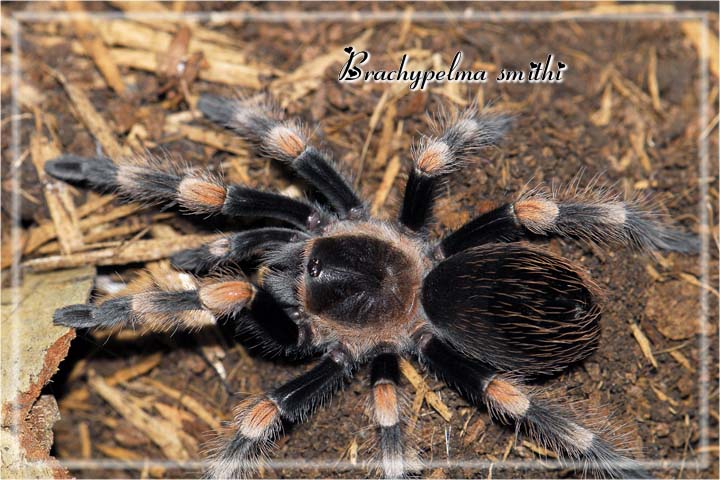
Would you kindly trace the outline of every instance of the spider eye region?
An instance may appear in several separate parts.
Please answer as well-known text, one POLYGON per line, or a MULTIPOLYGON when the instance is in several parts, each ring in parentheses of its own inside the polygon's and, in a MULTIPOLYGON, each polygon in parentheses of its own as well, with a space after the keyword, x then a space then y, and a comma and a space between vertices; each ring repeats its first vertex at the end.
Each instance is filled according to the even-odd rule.
POLYGON ((408 258, 390 244, 374 237, 359 235, 343 235, 334 237, 326 237, 315 240, 307 258, 304 283, 305 303, 308 312, 325 317, 333 321, 358 325, 379 322, 390 316, 400 315, 412 301, 413 290, 411 286, 413 282, 406 278, 411 270, 408 258))
POLYGON ((322 271, 322 266, 320 260, 317 258, 311 258, 308 263, 307 269, 308 273, 311 277, 317 278, 322 271))

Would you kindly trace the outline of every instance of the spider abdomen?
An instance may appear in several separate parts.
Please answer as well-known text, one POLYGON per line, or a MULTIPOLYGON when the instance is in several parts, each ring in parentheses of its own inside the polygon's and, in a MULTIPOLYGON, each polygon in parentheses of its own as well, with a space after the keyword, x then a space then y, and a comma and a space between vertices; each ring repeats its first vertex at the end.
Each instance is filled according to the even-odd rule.
POLYGON ((422 303, 428 317, 440 336, 467 355, 505 370, 526 374, 545 374, 560 370, 590 354, 596 346, 599 333, 598 321, 600 314, 588 280, 570 264, 542 250, 521 244, 490 244, 461 252, 440 263, 426 278, 423 285, 422 303))

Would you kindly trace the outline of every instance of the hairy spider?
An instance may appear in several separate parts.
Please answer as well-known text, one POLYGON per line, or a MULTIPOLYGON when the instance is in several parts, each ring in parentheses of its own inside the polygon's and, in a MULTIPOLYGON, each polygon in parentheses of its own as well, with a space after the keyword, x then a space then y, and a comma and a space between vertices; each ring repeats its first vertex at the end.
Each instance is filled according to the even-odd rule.
POLYGON ((542 249, 521 241, 530 236, 567 236, 604 244, 625 244, 647 250, 697 251, 695 236, 674 230, 638 203, 590 189, 553 192, 537 189, 483 214, 436 243, 430 241, 428 232, 436 190, 444 178, 486 147, 497 144, 510 122, 507 116, 472 109, 440 119, 434 136, 425 137, 417 146, 397 221, 371 219, 365 203, 325 155, 309 144, 306 132, 260 100, 234 100, 203 94, 197 107, 211 120, 234 130, 263 156, 284 161, 325 199, 323 205, 223 182, 207 172, 160 165, 149 160, 115 163, 108 159, 66 155, 47 163, 46 170, 52 177, 102 190, 113 190, 129 199, 178 206, 192 214, 221 214, 232 217, 261 217, 283 221, 284 227, 262 227, 234 233, 205 246, 173 256, 175 267, 200 274, 193 288, 157 285, 138 294, 111 299, 99 305, 70 305, 55 312, 54 323, 78 328, 141 325, 155 330, 194 329, 227 317, 284 353, 304 356, 323 355, 315 367, 288 383, 239 404, 211 460, 207 476, 227 478, 250 474, 285 422, 300 422, 340 387, 362 364, 371 363, 372 405, 383 471, 387 477, 402 477, 416 465, 403 438, 398 388, 400 357, 413 356, 475 405, 486 405, 493 416, 512 422, 539 442, 580 466, 613 476, 645 476, 639 465, 573 416, 568 409, 532 393, 522 381, 560 371, 591 354, 598 344, 600 315, 596 287, 579 267, 542 249), (241 274, 223 278, 202 274, 252 256, 259 257, 261 266, 252 279, 241 274))

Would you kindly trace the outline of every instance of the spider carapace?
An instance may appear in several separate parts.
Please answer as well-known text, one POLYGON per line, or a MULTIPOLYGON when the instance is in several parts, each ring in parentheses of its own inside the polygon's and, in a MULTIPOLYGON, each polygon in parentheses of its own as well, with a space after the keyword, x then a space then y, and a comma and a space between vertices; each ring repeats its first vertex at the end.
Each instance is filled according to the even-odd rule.
POLYGON ((46 164, 48 175, 103 191, 114 191, 130 200, 175 205, 192 214, 266 218, 276 222, 234 233, 205 246, 176 254, 171 261, 176 268, 195 273, 191 285, 178 286, 159 281, 138 294, 113 298, 98 305, 72 305, 56 311, 54 322, 78 328, 137 326, 164 331, 199 328, 223 319, 250 331, 272 348, 287 355, 321 357, 313 369, 269 392, 243 400, 220 437, 208 463, 207 476, 229 478, 251 474, 285 422, 302 421, 342 386, 361 366, 370 363, 372 417, 378 434, 379 466, 387 477, 401 477, 420 467, 402 429, 402 404, 399 400, 400 357, 414 357, 476 406, 486 406, 492 415, 511 423, 582 470, 590 469, 602 475, 645 476, 643 469, 598 431, 576 419, 568 408, 529 389, 523 382, 561 371, 594 352, 599 336, 597 288, 581 268, 525 240, 554 235, 588 240, 600 245, 623 244, 646 250, 696 251, 697 237, 671 228, 655 213, 635 200, 622 199, 605 190, 570 188, 560 191, 534 189, 483 214, 437 242, 428 236, 436 192, 445 178, 498 141, 508 127, 509 117, 472 108, 460 113, 442 115, 435 124, 436 131, 416 145, 399 215, 394 221, 373 220, 366 205, 325 154, 310 145, 305 131, 259 97, 239 101, 203 94, 197 105, 206 117, 238 133, 260 155, 284 162, 320 195, 318 203, 223 182, 211 173, 147 158, 130 160, 63 156, 46 164), (229 267, 251 257, 259 259, 256 271, 227 274, 229 267))

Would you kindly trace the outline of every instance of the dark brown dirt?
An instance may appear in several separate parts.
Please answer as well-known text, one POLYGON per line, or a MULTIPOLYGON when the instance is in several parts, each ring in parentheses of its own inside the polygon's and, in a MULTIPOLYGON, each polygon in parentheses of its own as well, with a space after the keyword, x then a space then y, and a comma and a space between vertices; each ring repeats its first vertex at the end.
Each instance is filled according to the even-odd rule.
MULTIPOLYGON (((708 133, 710 177, 701 180, 698 138, 708 125, 698 123, 701 104, 710 102, 709 121, 717 115, 717 78, 710 76, 709 98, 700 98, 699 56, 678 22, 661 20, 575 20, 553 22, 503 21, 413 22, 403 43, 397 41, 402 22, 314 22, 220 24, 209 28, 233 37, 246 55, 287 73, 374 28, 369 47, 374 65, 396 66, 402 51, 422 48, 441 55, 445 65, 461 49, 468 64, 478 61, 518 70, 552 52, 570 66, 563 84, 497 84, 493 79, 483 86, 484 100, 516 114, 515 126, 502 147, 455 176, 439 198, 437 236, 475 216, 485 201, 516 197, 526 184, 567 184, 582 172, 581 186, 596 176, 620 190, 651 194, 683 228, 699 232, 700 183, 709 186, 711 272, 708 315, 709 359, 701 358, 699 327, 695 326, 701 292, 691 281, 701 275, 698 257, 668 254, 655 258, 626 249, 604 249, 553 238, 546 247, 582 265, 606 291, 600 348, 586 362, 542 384, 556 400, 582 400, 583 409, 624 428, 624 441, 645 459, 673 463, 651 471, 660 478, 718 478, 717 277, 717 126, 708 133), (613 86, 611 116, 606 126, 592 123, 599 110, 609 68, 615 69, 620 86, 632 86, 649 98, 648 62, 654 50, 657 56, 657 78, 662 107, 658 114, 642 95, 623 93, 613 86), (709 367, 709 421, 703 446, 699 373, 703 360, 709 367), (630 328, 636 323, 649 340, 658 363, 655 369, 643 354, 630 328), (693 372, 683 367, 671 352, 682 353, 693 372), (633 146, 637 135, 643 136, 641 152, 633 146), (710 463, 695 467, 705 451, 710 463), (643 169, 643 150, 651 169, 643 169)), ((248 347, 252 341, 225 346, 226 385, 209 365, 192 336, 179 334, 169 338, 154 335, 111 338, 88 335, 74 343, 64 369, 48 390, 58 397, 63 418, 56 426, 55 455, 64 460, 80 458, 79 423, 89 425, 93 460, 107 457, 96 445, 119 446, 146 458, 163 459, 162 452, 91 390, 83 408, 64 408, 62 399, 87 386, 87 372, 108 376, 160 350, 163 359, 147 376, 185 393, 225 420, 240 397, 273 387, 307 369, 306 365, 264 357, 248 347)), ((95 154, 95 141, 74 115, 64 90, 42 70, 46 63, 84 87, 96 109, 114 124, 121 143, 132 124, 141 123, 162 149, 196 164, 218 166, 229 154, 182 139, 170 139, 157 129, 166 115, 188 109, 182 100, 169 111, 157 93, 156 75, 122 68, 125 81, 138 89, 127 101, 121 101, 104 85, 90 60, 73 54, 66 44, 50 49, 34 46, 32 36, 49 34, 72 38, 72 31, 66 23, 28 24, 24 41, 23 79, 43 93, 41 107, 57 119, 57 135, 64 151, 82 155, 95 154)), ((515 470, 499 466, 458 466, 461 462, 530 460, 541 458, 519 439, 507 450, 515 432, 472 407, 439 381, 426 379, 455 414, 449 424, 424 404, 413 436, 424 459, 435 463, 423 474, 437 478, 574 476, 573 471, 515 470)), ((328 463, 347 460, 349 447, 356 442, 360 461, 368 458, 368 447, 376 441, 365 412, 368 378, 363 369, 354 381, 307 422, 293 427, 279 442, 273 458, 288 462, 298 459, 328 463)), ((321 124, 329 147, 346 170, 355 173, 372 114, 388 83, 338 84, 336 63, 325 71, 317 88, 289 106, 290 113, 321 124)), ((410 144, 417 132, 427 131, 425 112, 451 103, 437 86, 421 93, 410 93, 398 101, 396 122, 403 121, 402 137, 389 148, 403 159, 402 173, 407 171, 410 144)), ((373 161, 382 141, 382 120, 373 135, 359 186, 368 199, 374 197, 387 166, 373 161)), ((258 160, 250 163, 248 173, 255 186, 286 185, 293 181, 286 171, 258 160)), ((365 470, 278 468, 264 471, 266 477, 366 476, 365 470)), ((291 10, 296 5, 200 5, 190 1, 184 9, 291 10)), ((78 477, 140 476, 140 469, 72 469, 78 477)), ((585 5, 501 4, 500 9, 543 11, 589 7, 585 5)), ((49 215, 42 204, 21 209, 23 224, 29 228, 49 215)), ((178 405, 173 399, 135 385, 126 391, 147 401, 178 405)), ((321 5, 313 9, 401 10, 408 5, 321 5)), ((22 184, 31 198, 43 198, 30 160, 22 184)), ((183 422, 183 430, 201 443, 208 439, 207 426, 198 420, 183 422)), ((382 214, 393 215, 404 183, 402 175, 396 180, 382 214)), ((189 85, 193 94, 207 91, 229 93, 230 87, 198 81, 189 85)), ((35 123, 29 114, 20 121, 21 152, 35 123)), ((131 279, 141 265, 130 268, 104 268, 99 272, 131 279)), ((186 220, 169 220, 176 230, 187 234, 203 227, 186 220)), ((3 167, 7 172, 10 125, 3 121, 3 167)), ((414 4, 414 10, 463 10, 461 3, 444 6, 414 4)), ((170 469, 149 473, 192 477, 198 472, 170 469)), ((18 4, 8 10, 41 10, 58 7, 18 4)), ((460 87, 461 100, 477 95, 477 87, 460 87)), ((411 403, 416 391, 405 381, 402 388, 411 403)), ((497 6, 475 3, 474 11, 489 11, 497 6)), ((110 11, 110 5, 92 4, 87 10, 110 11)), ((4 68, 10 43, 3 35, 4 68)), ((10 221, 3 202, 3 227, 10 221)), ((3 98, 3 118, 10 112, 3 98)), ((9 194, 3 181, 3 200, 9 194)), ((3 94, 8 79, 3 72, 3 94)))

